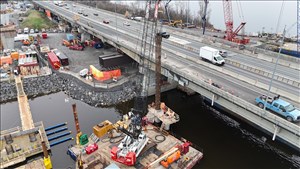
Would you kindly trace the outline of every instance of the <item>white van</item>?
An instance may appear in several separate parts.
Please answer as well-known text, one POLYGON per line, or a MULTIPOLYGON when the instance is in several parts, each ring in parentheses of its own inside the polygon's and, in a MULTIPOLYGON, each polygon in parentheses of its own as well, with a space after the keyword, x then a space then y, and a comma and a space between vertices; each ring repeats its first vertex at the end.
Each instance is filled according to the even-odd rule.
POLYGON ((29 32, 29 28, 25 27, 27 28, 24 28, 24 34, 28 34, 29 32))

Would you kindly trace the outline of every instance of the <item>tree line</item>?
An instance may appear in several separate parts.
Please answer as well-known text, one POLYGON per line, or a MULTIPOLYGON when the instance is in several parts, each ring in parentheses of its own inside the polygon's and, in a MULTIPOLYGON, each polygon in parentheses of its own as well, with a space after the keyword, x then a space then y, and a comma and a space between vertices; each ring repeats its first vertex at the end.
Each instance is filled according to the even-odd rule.
MULTIPOLYGON (((133 16, 145 16, 145 7, 146 1, 139 1, 133 2, 129 4, 124 2, 118 3, 110 2, 110 0, 103 0, 99 1, 91 0, 77 0, 77 2, 83 4, 94 7, 125 15, 126 11, 127 11, 133 16)), ((178 0, 176 1, 172 1, 169 5, 168 9, 170 18, 172 20, 182 20, 183 23, 189 23, 194 24, 199 27, 201 27, 202 21, 201 19, 204 13, 204 9, 205 5, 203 0, 198 2, 199 7, 198 11, 192 14, 190 10, 189 11, 188 6, 185 2, 178 0)), ((160 12, 158 16, 160 20, 161 19, 167 20, 168 19, 165 8, 165 3, 161 1, 161 6, 159 10, 160 12)), ((206 26, 209 28, 213 28, 213 26, 210 22, 210 18, 211 10, 208 5, 208 8, 206 18, 207 22, 206 26)))

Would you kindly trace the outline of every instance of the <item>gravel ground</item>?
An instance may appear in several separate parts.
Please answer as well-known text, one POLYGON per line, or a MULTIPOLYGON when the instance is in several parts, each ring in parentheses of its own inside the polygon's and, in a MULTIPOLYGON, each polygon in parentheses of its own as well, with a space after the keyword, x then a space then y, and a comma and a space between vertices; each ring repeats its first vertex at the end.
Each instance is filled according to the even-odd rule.
MULTIPOLYGON (((74 77, 73 76, 57 72, 56 72, 51 75, 47 76, 43 76, 32 78, 25 78, 23 81, 25 94, 26 93, 30 99, 31 98, 39 96, 56 92, 63 91, 70 97, 74 99, 80 100, 90 105, 95 106, 108 106, 112 105, 132 99, 141 88, 142 87, 136 84, 139 84, 139 76, 135 76, 125 83, 119 86, 109 89, 95 88, 74 77)), ((61 45, 62 39, 66 37, 66 33, 48 33, 48 39, 42 39, 42 44, 49 44, 51 48, 56 48, 65 54, 69 58, 70 66, 70 71, 77 73, 81 70, 90 66, 88 65, 93 65, 99 68, 99 63, 98 56, 105 54, 114 53, 117 51, 114 48, 110 49, 97 49, 89 47, 86 47, 84 51, 78 51, 70 50, 66 47, 61 45)), ((16 87, 14 82, 11 83, 7 82, 0 82, 0 103, 17 100, 17 92, 16 87)), ((16 41, 15 46, 21 48, 21 43, 16 41)))
MULTIPOLYGON (((60 75, 55 73, 48 76, 44 76, 32 78, 26 78, 23 80, 24 90, 30 99, 31 98, 39 96, 56 92, 63 91, 68 95, 74 99, 80 100, 90 105, 95 106, 108 106, 112 105, 132 99, 136 95, 136 91, 139 91, 140 87, 141 86, 137 86, 137 78, 134 78, 125 83, 121 86, 111 89, 106 89, 94 88, 69 75, 60 75)), ((17 100, 17 92, 16 87, 14 83, 5 82, 1 82, 0 89, 0 103, 4 103, 10 101, 17 100)))

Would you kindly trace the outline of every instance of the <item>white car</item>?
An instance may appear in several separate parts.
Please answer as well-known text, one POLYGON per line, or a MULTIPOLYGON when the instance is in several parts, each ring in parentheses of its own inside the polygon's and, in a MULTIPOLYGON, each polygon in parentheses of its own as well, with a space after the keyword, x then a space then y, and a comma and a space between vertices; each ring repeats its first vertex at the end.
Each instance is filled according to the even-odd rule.
POLYGON ((123 25, 130 26, 130 23, 126 21, 126 22, 123 23, 123 25))
POLYGON ((24 34, 28 34, 29 32, 29 28, 25 27, 27 28, 24 28, 24 34))
POLYGON ((34 29, 30 29, 30 34, 34 34, 35 33, 34 29))
POLYGON ((71 6, 76 7, 76 5, 74 4, 71 6))

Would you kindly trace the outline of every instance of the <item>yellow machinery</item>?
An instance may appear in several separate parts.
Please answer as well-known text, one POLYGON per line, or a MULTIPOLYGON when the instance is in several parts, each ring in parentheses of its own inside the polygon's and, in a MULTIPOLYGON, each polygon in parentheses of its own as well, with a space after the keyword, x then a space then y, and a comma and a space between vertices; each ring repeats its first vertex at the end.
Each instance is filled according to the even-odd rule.
POLYGON ((121 127, 126 129, 128 128, 127 121, 128 123, 128 119, 125 119, 125 121, 121 121, 121 120, 118 121, 114 124, 113 125, 110 121, 106 120, 93 127, 93 131, 96 136, 100 138, 101 137, 108 133, 109 132, 113 129, 117 130, 118 132, 118 128, 121 127))
POLYGON ((44 165, 46 169, 52 169, 52 163, 49 155, 48 154, 47 148, 45 143, 46 142, 42 141, 42 146, 44 157, 44 165))
POLYGON ((172 19, 169 23, 169 26, 176 27, 180 26, 181 27, 183 28, 182 20, 175 20, 174 22, 172 19))

